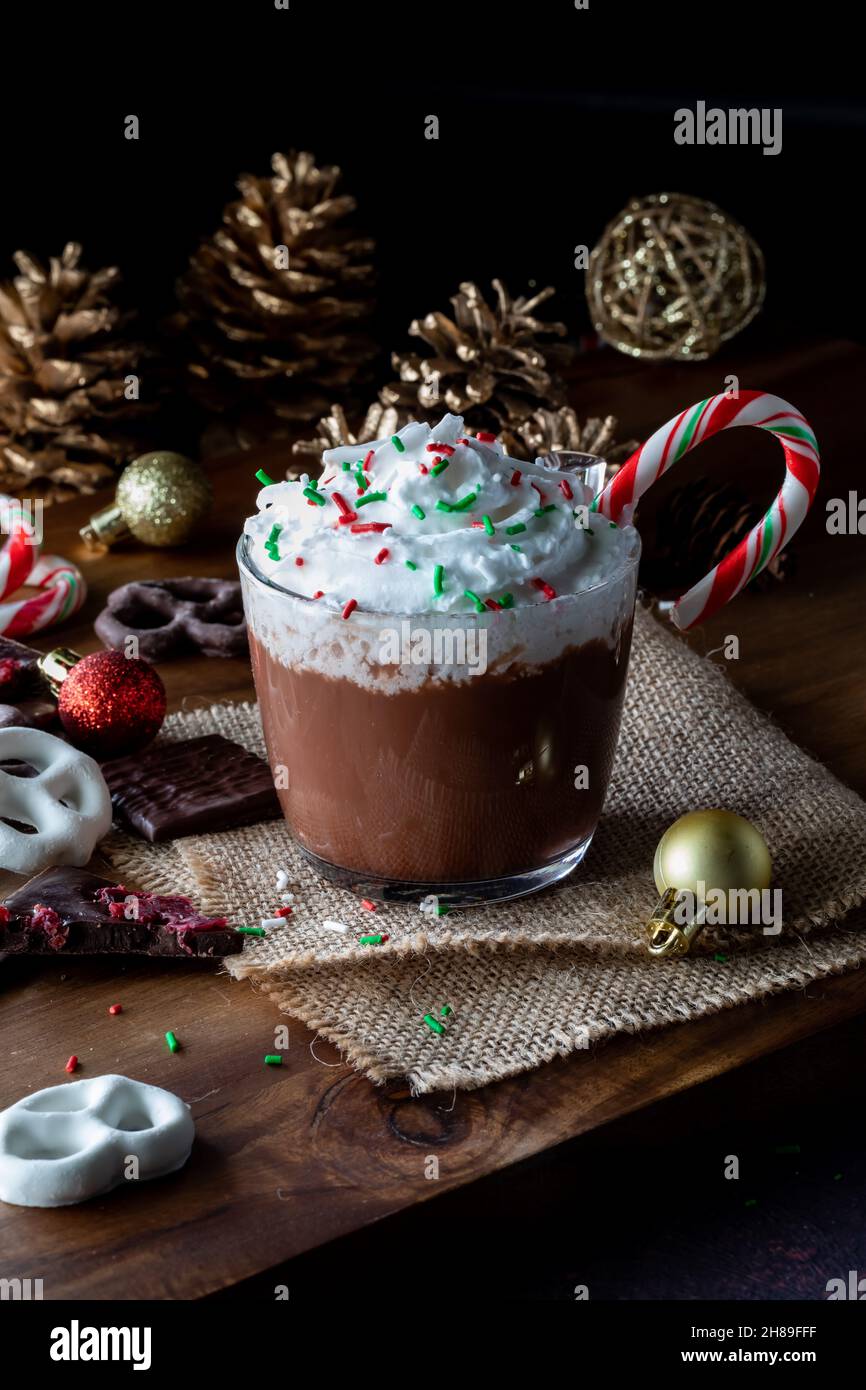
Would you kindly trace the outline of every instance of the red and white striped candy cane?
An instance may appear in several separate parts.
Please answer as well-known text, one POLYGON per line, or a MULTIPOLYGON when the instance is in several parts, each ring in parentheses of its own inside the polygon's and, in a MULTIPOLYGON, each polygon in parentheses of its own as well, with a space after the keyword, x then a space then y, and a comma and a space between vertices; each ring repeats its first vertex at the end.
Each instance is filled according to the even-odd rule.
POLYGON ((0 604, 0 633, 10 638, 22 638, 63 621, 78 610, 86 598, 86 586, 82 575, 74 565, 58 556, 42 554, 24 581, 28 587, 39 588, 42 592, 15 602, 0 604))
POLYGON ((820 476, 820 460, 815 436, 803 415, 785 401, 764 391, 741 391, 735 399, 723 393, 690 407, 662 427, 633 454, 593 503, 593 509, 613 521, 618 520, 625 507, 636 504, 650 486, 686 453, 720 430, 748 424, 774 433, 782 445, 786 463, 786 478, 770 508, 749 534, 702 579, 680 598, 672 610, 672 619, 680 629, 686 629, 707 618, 736 595, 772 560, 800 526, 813 500, 820 476))
POLYGON ((39 549, 33 542, 31 530, 24 521, 20 506, 12 499, 0 495, 0 520, 8 534, 8 538, 0 551, 0 600, 19 589, 25 583, 39 556, 39 549))
POLYGON ((32 528, 16 502, 0 496, 0 512, 9 531, 8 539, 0 552, 0 601, 25 585, 42 591, 10 603, 0 603, 0 634, 13 638, 25 637, 65 619, 78 610, 86 599, 86 586, 82 576, 76 567, 60 557, 40 554, 39 546, 34 542, 32 528))

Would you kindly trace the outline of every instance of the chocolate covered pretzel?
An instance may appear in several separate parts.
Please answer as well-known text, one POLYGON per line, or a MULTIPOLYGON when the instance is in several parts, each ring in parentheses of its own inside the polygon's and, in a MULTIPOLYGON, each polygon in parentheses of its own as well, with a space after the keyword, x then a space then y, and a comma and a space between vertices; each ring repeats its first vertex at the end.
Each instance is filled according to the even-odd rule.
POLYGON ((122 649, 130 637, 136 640, 139 654, 147 660, 157 662, 196 651, 208 657, 242 656, 247 650, 247 635, 238 582, 213 578, 187 577, 156 581, 140 581, 124 584, 109 595, 107 606, 94 623, 95 632, 108 648, 122 649))

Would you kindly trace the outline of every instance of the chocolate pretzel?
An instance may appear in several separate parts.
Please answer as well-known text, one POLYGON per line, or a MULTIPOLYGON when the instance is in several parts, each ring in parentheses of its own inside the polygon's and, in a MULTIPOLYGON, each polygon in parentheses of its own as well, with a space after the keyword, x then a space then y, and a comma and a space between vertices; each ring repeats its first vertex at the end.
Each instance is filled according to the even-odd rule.
POLYGON ((106 607, 94 622, 95 632, 108 648, 122 649, 130 637, 136 639, 140 655, 150 661, 159 662, 195 650, 208 657, 242 656, 247 650, 247 635, 238 582, 213 578, 188 577, 156 581, 138 581, 125 584, 111 593, 106 607))

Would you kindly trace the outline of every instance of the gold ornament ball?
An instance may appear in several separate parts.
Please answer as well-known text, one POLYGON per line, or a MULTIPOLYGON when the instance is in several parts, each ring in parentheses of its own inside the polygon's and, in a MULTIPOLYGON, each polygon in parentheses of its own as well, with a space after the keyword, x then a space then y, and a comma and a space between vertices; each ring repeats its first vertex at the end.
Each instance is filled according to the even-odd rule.
POLYGON ((771 858, 764 838, 751 822, 733 812, 709 809, 690 812, 673 823, 661 838, 655 853, 654 876, 658 892, 662 896, 669 888, 697 893, 699 881, 705 885, 706 890, 764 889, 770 886, 772 870, 771 858))
POLYGON ((156 547, 171 547, 183 543, 207 513, 212 503, 212 490, 206 475, 196 463, 180 454, 167 451, 157 451, 137 457, 124 471, 117 486, 116 502, 130 531, 141 543, 156 547))
POLYGON ((634 199, 610 222, 590 256, 586 277, 586 297, 595 330, 608 344, 629 355, 647 360, 704 360, 748 324, 761 308, 765 294, 764 261, 760 247, 742 226, 715 205, 697 197, 674 193, 662 193, 634 199))

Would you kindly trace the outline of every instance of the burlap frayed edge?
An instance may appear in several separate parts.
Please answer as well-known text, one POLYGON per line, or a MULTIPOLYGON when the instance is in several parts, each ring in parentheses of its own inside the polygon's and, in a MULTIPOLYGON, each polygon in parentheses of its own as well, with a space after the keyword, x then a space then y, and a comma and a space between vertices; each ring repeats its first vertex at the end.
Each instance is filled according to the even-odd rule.
MULTIPOLYGON (((530 1061, 499 1070, 477 1065, 470 1081, 464 1068, 452 1065, 433 1071, 418 1067, 384 1063, 372 1052, 351 1040, 346 1029, 339 1029, 323 1014, 308 1006, 303 998, 303 980, 293 973, 290 989, 284 988, 290 981, 264 977, 252 986, 267 996, 281 1012, 299 1019, 303 1024, 337 1048, 346 1065, 356 1068, 377 1086, 398 1078, 406 1078, 413 1097, 449 1089, 474 1090, 535 1069, 559 1057, 566 1057, 576 1050, 572 1041, 561 1035, 556 1039, 552 1029, 547 1040, 536 1039, 537 1052, 530 1061)), ((651 1022, 620 1020, 615 1023, 600 1023, 589 1029, 589 1042, 596 1044, 624 1032, 633 1035, 707 1016, 795 988, 804 988, 813 981, 839 975, 861 967, 866 948, 853 945, 840 960, 820 966, 791 966, 777 975, 743 987, 721 1003, 711 1002, 704 1008, 690 1011, 684 1016, 659 1017, 651 1022)))
MULTIPOLYGON (((459 931, 447 931, 433 937, 422 931, 390 941, 386 950, 349 944, 336 955, 326 955, 314 948, 259 963, 245 958, 253 952, 250 948, 232 959, 230 972, 235 979, 248 979, 282 970, 301 970, 321 965, 345 964, 349 966, 367 963, 373 948, 390 960, 422 955, 427 951, 461 950, 480 955, 483 951, 517 951, 554 949, 562 947, 586 947, 599 960, 647 959, 645 935, 624 935, 617 939, 601 940, 591 933, 548 930, 543 937, 530 937, 513 932, 493 929, 470 937, 459 931)), ((854 891, 828 905, 827 915, 796 919, 772 939, 776 943, 789 945, 800 939, 800 932, 840 930, 848 914, 863 904, 863 895, 854 891)), ((763 949, 766 943, 750 934, 714 932, 707 929, 691 953, 694 958, 711 956, 719 951, 729 951, 751 956, 763 949)))

